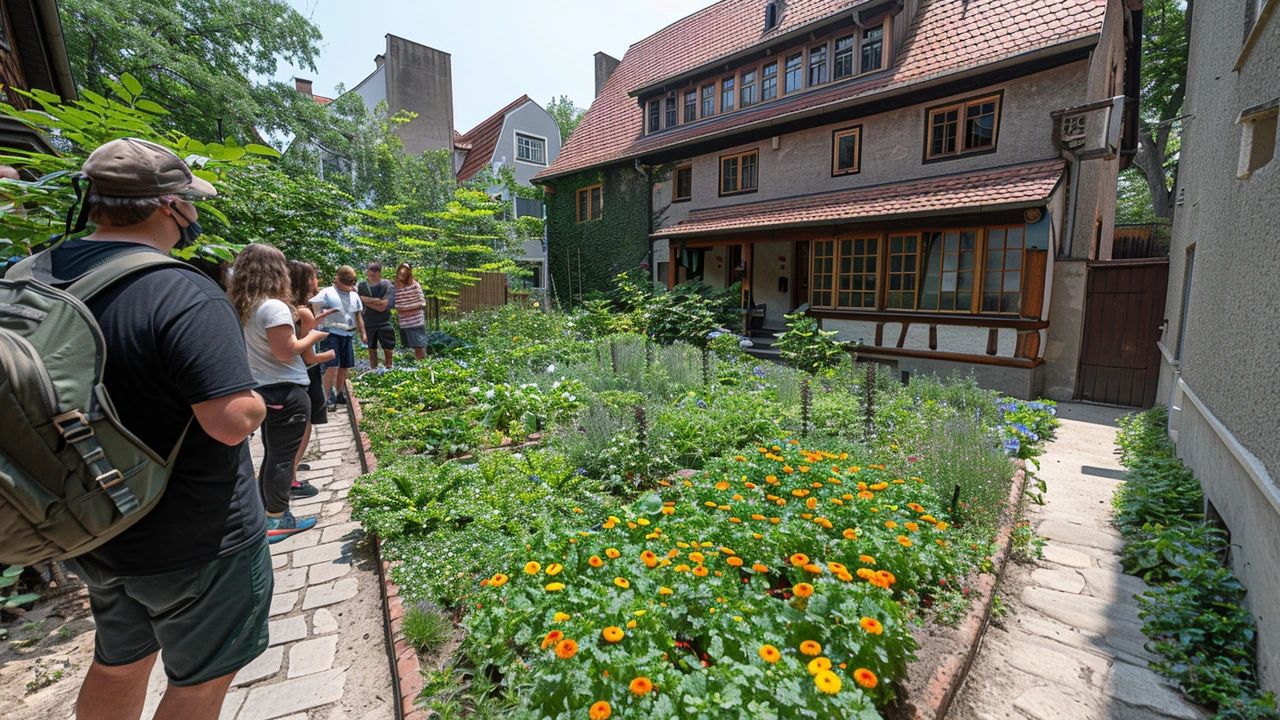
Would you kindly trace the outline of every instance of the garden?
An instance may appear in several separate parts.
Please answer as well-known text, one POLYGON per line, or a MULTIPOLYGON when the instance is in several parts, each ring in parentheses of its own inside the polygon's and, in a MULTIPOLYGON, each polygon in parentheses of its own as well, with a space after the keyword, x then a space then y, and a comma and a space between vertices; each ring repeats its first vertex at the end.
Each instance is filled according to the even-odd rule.
POLYGON ((664 294, 626 274, 610 295, 590 300, 572 313, 510 306, 472 314, 442 326, 425 361, 358 377, 354 390, 378 468, 350 491, 357 518, 378 538, 406 606, 405 632, 431 668, 421 702, 440 717, 594 718, 623 717, 880 718, 897 713, 911 667, 936 635, 966 617, 973 574, 990 568, 995 536, 1019 509, 1006 507, 1019 460, 1032 463, 1056 425, 1052 404, 1014 401, 980 389, 971 379, 918 377, 905 386, 796 316, 782 341, 788 364, 760 360, 743 352, 741 337, 722 331, 721 296, 695 284, 664 294))

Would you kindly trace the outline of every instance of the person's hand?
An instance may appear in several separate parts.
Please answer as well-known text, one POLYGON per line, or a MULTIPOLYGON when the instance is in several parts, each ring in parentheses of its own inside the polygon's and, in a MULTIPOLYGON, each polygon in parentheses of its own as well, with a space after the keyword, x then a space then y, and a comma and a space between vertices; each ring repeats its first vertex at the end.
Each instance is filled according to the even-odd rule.
POLYGON ((363 331, 362 331, 360 335, 362 343, 363 343, 368 346, 368 340, 367 333, 363 331))
POLYGON ((319 321, 328 316, 334 313, 338 312, 338 308, 328 308, 315 315, 316 321, 319 321))
POLYGON ((318 330, 312 330, 309 336, 311 346, 319 343, 329 336, 329 332, 318 330))

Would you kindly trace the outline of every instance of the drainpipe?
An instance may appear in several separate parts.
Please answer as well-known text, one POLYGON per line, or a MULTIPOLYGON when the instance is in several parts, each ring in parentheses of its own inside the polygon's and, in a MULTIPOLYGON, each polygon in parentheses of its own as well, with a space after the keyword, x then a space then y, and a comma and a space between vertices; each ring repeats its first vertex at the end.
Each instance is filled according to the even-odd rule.
POLYGON ((1064 234, 1059 249, 1059 257, 1071 257, 1075 219, 1078 205, 1077 198, 1081 164, 1074 152, 1063 151, 1062 156, 1070 162, 1071 178, 1070 182, 1064 234))

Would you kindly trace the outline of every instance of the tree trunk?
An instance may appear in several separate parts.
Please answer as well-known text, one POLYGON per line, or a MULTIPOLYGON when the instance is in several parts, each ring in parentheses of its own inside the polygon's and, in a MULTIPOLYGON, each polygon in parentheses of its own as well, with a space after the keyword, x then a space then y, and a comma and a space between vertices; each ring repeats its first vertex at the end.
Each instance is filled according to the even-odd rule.
MULTIPOLYGON (((1140 135, 1139 145, 1132 164, 1143 174, 1150 191, 1154 215, 1158 218, 1172 221, 1174 213, 1173 191, 1168 187, 1164 170, 1165 160, 1165 143, 1159 138, 1153 137, 1149 128, 1144 127, 1140 135)), ((1167 131, 1159 133, 1167 143, 1167 131)))

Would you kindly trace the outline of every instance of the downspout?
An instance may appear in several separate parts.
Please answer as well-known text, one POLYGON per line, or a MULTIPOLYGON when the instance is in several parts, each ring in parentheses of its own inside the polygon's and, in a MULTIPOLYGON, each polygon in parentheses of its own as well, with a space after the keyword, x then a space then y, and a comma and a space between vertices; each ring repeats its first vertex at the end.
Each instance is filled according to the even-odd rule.
POLYGON ((78 97, 66 50, 65 41, 56 0, 37 0, 44 39, 47 46, 52 49, 50 60, 60 95, 67 101, 76 101, 78 97))
POLYGON ((1071 179, 1068 192, 1065 227, 1060 249, 1059 257, 1069 258, 1072 254, 1074 226, 1077 208, 1077 195, 1081 164, 1074 152, 1063 151, 1062 156, 1070 162, 1071 179))

